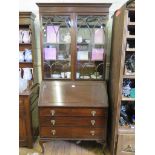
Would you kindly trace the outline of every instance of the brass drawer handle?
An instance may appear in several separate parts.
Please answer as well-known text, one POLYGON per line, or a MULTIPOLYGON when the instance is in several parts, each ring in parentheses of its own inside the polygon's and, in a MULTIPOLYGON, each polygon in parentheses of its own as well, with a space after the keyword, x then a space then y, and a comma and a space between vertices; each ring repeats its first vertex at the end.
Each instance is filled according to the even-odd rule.
POLYGON ((54 126, 55 124, 55 120, 51 120, 52 125, 54 126))
POLYGON ((91 120, 92 127, 93 126, 95 125, 95 120, 91 120))
POLYGON ((132 145, 129 145, 122 151, 127 152, 135 152, 134 148, 132 148, 132 145))
POLYGON ((56 134, 56 130, 51 130, 52 135, 55 135, 56 134))
POLYGON ((95 116, 96 112, 97 111, 91 111, 92 116, 95 116))
POLYGON ((95 131, 90 131, 90 133, 93 137, 95 135, 95 131))
POLYGON ((52 116, 54 116, 55 112, 55 110, 52 110, 50 111, 52 116))

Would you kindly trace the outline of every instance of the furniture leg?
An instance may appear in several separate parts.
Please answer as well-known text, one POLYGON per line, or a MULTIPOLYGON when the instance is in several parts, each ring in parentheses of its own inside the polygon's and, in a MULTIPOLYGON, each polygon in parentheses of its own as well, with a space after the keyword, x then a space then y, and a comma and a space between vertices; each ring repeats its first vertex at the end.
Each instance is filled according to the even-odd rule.
POLYGON ((44 142, 43 141, 39 141, 39 143, 41 147, 42 150, 41 151, 43 155, 44 155, 44 142))

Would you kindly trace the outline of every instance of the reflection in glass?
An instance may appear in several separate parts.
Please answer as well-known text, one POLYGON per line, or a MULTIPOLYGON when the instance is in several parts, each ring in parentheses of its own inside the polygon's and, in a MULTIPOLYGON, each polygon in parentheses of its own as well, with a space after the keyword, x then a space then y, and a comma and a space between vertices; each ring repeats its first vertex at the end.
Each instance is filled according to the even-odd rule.
POLYGON ((43 17, 42 18, 42 26, 43 50, 43 56, 44 74, 44 78, 47 79, 70 79, 71 77, 70 61, 71 61, 70 45, 71 41, 70 26, 71 28, 70 21, 70 17, 68 16, 45 16, 43 17))
POLYGON ((105 55, 104 47, 105 39, 105 17, 103 16, 78 16, 77 19, 77 66, 76 79, 94 79, 99 80, 104 79, 104 72, 105 68, 104 67, 105 61, 104 63, 105 55))

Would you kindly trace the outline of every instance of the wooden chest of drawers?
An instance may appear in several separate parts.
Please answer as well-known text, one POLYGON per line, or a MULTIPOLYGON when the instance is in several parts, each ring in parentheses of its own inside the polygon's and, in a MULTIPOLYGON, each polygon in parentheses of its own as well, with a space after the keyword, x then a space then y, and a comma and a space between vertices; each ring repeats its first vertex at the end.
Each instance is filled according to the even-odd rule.
POLYGON ((36 84, 32 86, 31 89, 29 89, 25 91, 24 92, 19 94, 19 146, 21 147, 25 146, 23 147, 33 148, 33 143, 36 139, 38 135, 38 107, 37 103, 38 103, 39 90, 39 86, 40 85, 36 84))
POLYGON ((69 81, 63 82, 51 82, 44 81, 41 85, 39 100, 39 106, 40 136, 40 140, 41 144, 52 139, 76 140, 95 140, 106 141, 108 110, 108 101, 106 89, 106 82, 91 82, 87 81, 73 82, 69 81))

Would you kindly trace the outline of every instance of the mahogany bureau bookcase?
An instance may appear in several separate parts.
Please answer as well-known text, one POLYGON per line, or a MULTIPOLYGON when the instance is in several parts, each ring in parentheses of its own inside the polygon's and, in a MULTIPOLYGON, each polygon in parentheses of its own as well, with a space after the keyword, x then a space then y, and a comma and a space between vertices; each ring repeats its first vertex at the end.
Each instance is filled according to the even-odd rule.
POLYGON ((106 4, 102 3, 97 4, 93 3, 89 4, 83 3, 82 4, 76 3, 36 3, 39 7, 40 23, 40 39, 41 45, 42 67, 42 81, 40 90, 38 108, 39 106, 40 142, 42 144, 47 141, 60 139, 69 140, 93 140, 106 142, 107 134, 108 104, 107 88, 105 79, 106 63, 106 47, 107 43, 106 26, 109 12, 109 8, 111 4, 107 3, 106 4))

